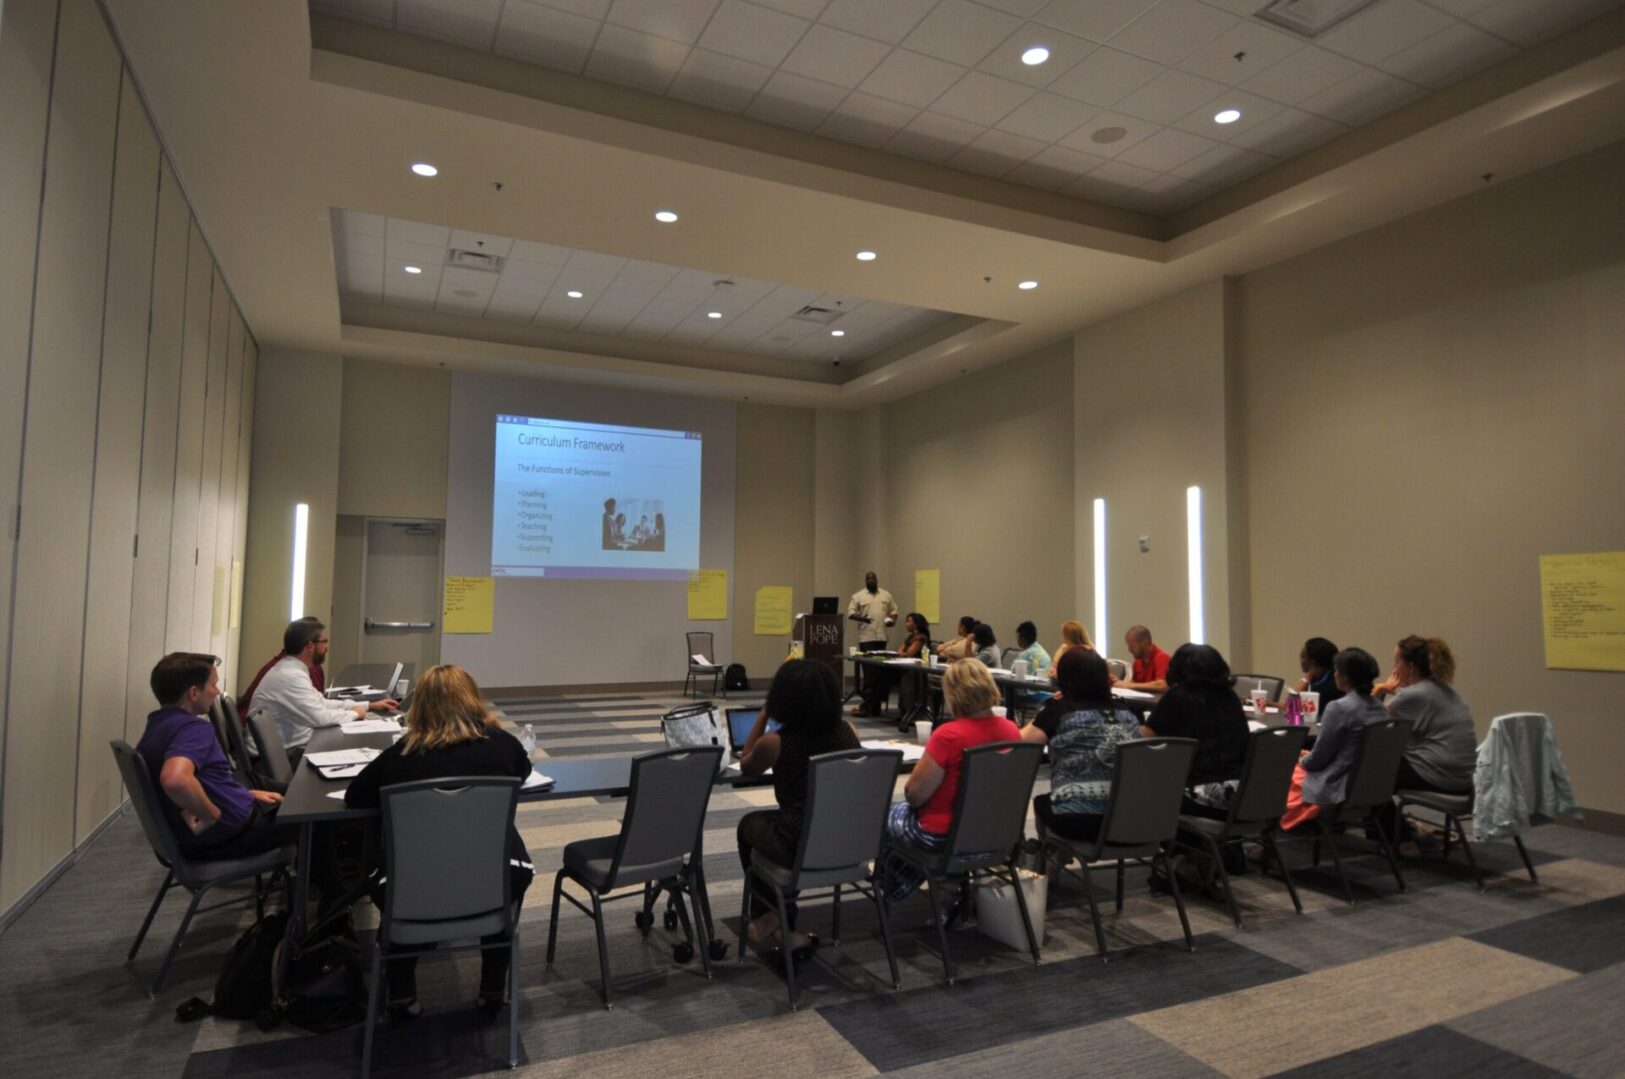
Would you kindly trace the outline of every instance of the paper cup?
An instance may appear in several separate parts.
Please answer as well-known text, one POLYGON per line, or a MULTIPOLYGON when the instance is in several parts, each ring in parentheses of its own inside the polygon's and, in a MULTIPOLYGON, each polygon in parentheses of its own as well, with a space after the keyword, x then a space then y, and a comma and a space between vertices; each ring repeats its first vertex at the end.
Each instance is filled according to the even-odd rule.
POLYGON ((1028 663, 1024 660, 1017 660, 1012 663, 1011 670, 1012 676, 1016 678, 1025 678, 1028 673, 1028 663))
POLYGON ((1311 723, 1316 721, 1318 715, 1319 693, 1314 691, 1305 691, 1300 694, 1303 715, 1305 723, 1311 723))
POLYGON ((925 721, 918 721, 914 724, 916 741, 922 745, 926 744, 931 734, 933 725, 931 721, 927 720, 925 721))
POLYGON ((994 706, 991 711, 994 716, 1004 718, 1007 716, 1007 708, 1001 705, 999 706, 994 706))
POLYGON ((394 689, 394 698, 398 701, 404 700, 408 694, 409 684, 407 679, 402 679, 396 682, 394 689))
POLYGON ((1264 715, 1267 706, 1268 692, 1262 689, 1252 689, 1250 693, 1251 700, 1256 714, 1260 716, 1264 715))

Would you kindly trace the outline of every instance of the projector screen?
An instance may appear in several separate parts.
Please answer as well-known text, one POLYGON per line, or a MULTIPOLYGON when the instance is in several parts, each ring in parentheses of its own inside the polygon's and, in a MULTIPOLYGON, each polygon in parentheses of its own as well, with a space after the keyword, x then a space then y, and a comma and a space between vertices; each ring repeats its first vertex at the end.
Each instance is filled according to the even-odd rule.
POLYGON ((503 414, 496 415, 492 486, 491 576, 564 578, 685 579, 700 563, 702 433, 503 414))

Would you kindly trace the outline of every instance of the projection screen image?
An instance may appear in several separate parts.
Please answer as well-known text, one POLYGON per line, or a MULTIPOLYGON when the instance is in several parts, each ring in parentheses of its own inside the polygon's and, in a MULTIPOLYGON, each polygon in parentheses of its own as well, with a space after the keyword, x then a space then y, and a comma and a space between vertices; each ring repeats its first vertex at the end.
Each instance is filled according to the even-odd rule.
POLYGON ((512 577, 682 579, 699 567, 702 439, 699 433, 500 414, 496 418, 493 486, 491 575, 512 577))

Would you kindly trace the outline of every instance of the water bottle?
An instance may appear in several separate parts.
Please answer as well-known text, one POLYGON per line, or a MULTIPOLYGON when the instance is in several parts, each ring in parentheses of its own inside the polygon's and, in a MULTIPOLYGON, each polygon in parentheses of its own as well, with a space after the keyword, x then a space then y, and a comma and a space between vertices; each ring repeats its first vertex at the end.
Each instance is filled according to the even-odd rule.
POLYGON ((1303 721, 1300 697, 1296 690, 1289 690, 1285 708, 1286 724, 1290 726, 1301 726, 1303 721))
POLYGON ((527 755, 533 754, 536 748, 536 740, 532 728, 528 725, 520 725, 520 731, 519 740, 527 755))

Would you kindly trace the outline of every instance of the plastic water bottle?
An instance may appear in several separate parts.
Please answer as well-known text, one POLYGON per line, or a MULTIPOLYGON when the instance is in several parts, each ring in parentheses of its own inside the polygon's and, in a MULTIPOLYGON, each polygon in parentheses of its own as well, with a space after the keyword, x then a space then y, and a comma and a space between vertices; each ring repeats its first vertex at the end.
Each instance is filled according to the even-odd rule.
POLYGON ((1285 709, 1286 724, 1290 726, 1301 726, 1303 722, 1301 700, 1297 692, 1293 690, 1288 692, 1285 709))
POLYGON ((519 740, 527 755, 533 754, 536 748, 536 740, 532 728, 528 725, 520 725, 520 731, 519 740))

